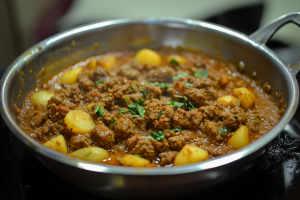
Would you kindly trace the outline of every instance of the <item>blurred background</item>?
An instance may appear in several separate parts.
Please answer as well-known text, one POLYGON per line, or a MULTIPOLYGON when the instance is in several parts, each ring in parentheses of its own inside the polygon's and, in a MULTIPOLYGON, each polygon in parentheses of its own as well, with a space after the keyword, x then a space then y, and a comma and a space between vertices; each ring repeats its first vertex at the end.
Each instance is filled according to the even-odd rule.
MULTIPOLYGON (((84 24, 99 21, 123 18, 165 17, 173 17, 188 18, 208 21, 232 28, 248 35, 252 33, 260 27, 272 20, 280 16, 289 12, 300 12, 300 0, 197 0, 153 0, 149 1, 137 0, 117 0, 113 1, 93 0, 0 0, 0 68, 5 68, 9 66, 12 61, 27 49, 36 43, 52 35, 71 28, 84 24)), ((282 52, 288 48, 290 49, 279 55, 290 61, 289 65, 293 65, 300 60, 300 28, 295 25, 290 23, 276 33, 267 45, 278 52, 282 52), (292 61, 289 57, 292 52, 298 56, 294 55, 292 61)))

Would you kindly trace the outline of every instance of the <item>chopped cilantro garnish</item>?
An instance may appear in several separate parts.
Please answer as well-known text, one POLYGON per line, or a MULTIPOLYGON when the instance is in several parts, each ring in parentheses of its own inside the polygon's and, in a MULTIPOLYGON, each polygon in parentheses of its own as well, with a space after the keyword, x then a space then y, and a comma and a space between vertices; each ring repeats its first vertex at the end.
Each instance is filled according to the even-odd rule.
POLYGON ((118 111, 118 113, 126 113, 126 111, 122 109, 123 110, 118 111))
MULTIPOLYGON (((192 101, 190 101, 184 96, 174 95, 174 97, 179 98, 180 98, 184 99, 184 101, 183 105, 186 105, 189 109, 190 110, 196 109, 195 108, 195 106, 190 102, 192 101)), ((176 101, 174 104, 174 109, 175 107, 175 105, 176 101)))
POLYGON ((233 119, 234 117, 237 121, 237 117, 233 114, 233 119))
POLYGON ((182 132, 182 130, 177 128, 173 129, 169 129, 170 131, 181 132, 182 132))
POLYGON ((135 154, 135 156, 141 157, 143 156, 139 154, 135 154))
POLYGON ((147 82, 151 85, 157 86, 161 83, 157 82, 153 83, 149 82, 147 82))
POLYGON ((172 88, 173 86, 173 84, 166 85, 168 84, 164 83, 161 83, 160 85, 161 89, 163 89, 172 88))
POLYGON ((189 86, 193 86, 193 84, 187 83, 186 84, 186 88, 191 87, 189 86))
POLYGON ((164 110, 160 112, 158 116, 158 121, 162 115, 165 111, 164 110))
POLYGON ((179 98, 187 98, 184 96, 174 95, 174 97, 179 98))
POLYGON ((131 85, 130 84, 131 91, 135 91, 136 89, 131 85))
POLYGON ((163 89, 167 88, 166 84, 165 83, 161 83, 160 85, 161 89, 163 89))
POLYGON ((96 86, 101 83, 104 84, 105 84, 105 82, 100 80, 99 78, 95 83, 95 87, 96 86))
POLYGON ((188 75, 188 73, 182 73, 184 74, 179 74, 175 76, 172 77, 172 79, 173 81, 181 77, 184 77, 188 75))
POLYGON ((110 125, 110 129, 113 130, 114 129, 114 125, 117 120, 113 119, 112 121, 111 119, 110 125))
POLYGON ((208 71, 206 70, 202 70, 204 71, 197 72, 193 75, 197 78, 200 77, 207 78, 208 76, 208 71))
POLYGON ((96 108, 95 113, 98 114, 100 115, 98 116, 102 116, 104 112, 104 106, 102 102, 100 102, 99 106, 96 108))
POLYGON ((221 133, 227 133, 227 128, 225 126, 224 128, 220 128, 221 133))
POLYGON ((152 137, 157 140, 160 141, 160 140, 164 140, 164 133, 162 131, 158 131, 158 133, 154 132, 152 132, 152 137))
POLYGON ((170 60, 170 64, 174 64, 178 65, 180 63, 178 61, 173 58, 173 59, 170 60))
POLYGON ((128 110, 135 115, 132 116, 135 117, 143 117, 145 116, 144 112, 145 114, 145 111, 142 105, 139 104, 141 104, 145 101, 139 99, 138 102, 140 103, 136 103, 128 105, 128 110))
POLYGON ((85 156, 87 156, 93 153, 90 152, 88 153, 86 153, 85 156))
POLYGON ((145 102, 141 99, 138 99, 136 103, 139 103, 137 104, 141 105, 145 102))
POLYGON ((174 105, 174 101, 168 101, 168 103, 167 101, 168 105, 174 105))
POLYGON ((146 98, 147 96, 145 89, 146 88, 142 88, 138 91, 141 92, 146 98))
POLYGON ((116 82, 119 84, 121 84, 121 82, 119 81, 116 82))
POLYGON ((181 108, 186 104, 184 103, 178 102, 174 102, 174 109, 176 110, 177 108, 181 108))
POLYGON ((190 102, 192 101, 186 100, 185 99, 185 103, 188 107, 190 111, 191 110, 195 109, 195 106, 190 102))
POLYGON ((227 128, 225 127, 221 128, 220 127, 221 137, 225 137, 226 134, 231 132, 231 129, 227 130, 227 128))
POLYGON ((118 120, 113 119, 112 121, 111 119, 111 124, 114 125, 114 123, 118 120))

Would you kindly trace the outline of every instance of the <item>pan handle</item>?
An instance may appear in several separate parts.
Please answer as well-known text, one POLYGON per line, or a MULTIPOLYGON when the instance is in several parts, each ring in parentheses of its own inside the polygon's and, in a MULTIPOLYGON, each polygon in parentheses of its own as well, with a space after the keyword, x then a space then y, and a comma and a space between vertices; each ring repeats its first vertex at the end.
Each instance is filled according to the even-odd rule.
MULTIPOLYGON (((270 22, 253 33, 249 36, 251 39, 257 42, 261 43, 266 44, 268 41, 279 28, 286 24, 290 22, 292 22, 300 26, 300 12, 293 12, 286 14, 270 22)), ((291 68, 295 76, 300 70, 300 62, 291 68)))
POLYGON ((286 14, 270 22, 253 33, 249 36, 252 39, 257 42, 263 43, 265 44, 279 28, 286 24, 290 22, 292 22, 300 26, 300 12, 292 12, 287 14, 286 14))
MULTIPOLYGON (((260 43, 266 44, 268 41, 279 28, 286 24, 290 22, 292 22, 300 26, 300 12, 293 12, 284 15, 272 21, 259 29, 250 35, 249 37, 253 40, 260 43)), ((297 139, 300 139, 300 114, 297 113, 300 113, 300 106, 298 106, 296 113, 296 114, 289 124, 286 125, 284 129, 287 133, 297 139)), ((292 71, 295 77, 300 70, 300 63, 299 61, 296 65, 291 68, 292 71)))

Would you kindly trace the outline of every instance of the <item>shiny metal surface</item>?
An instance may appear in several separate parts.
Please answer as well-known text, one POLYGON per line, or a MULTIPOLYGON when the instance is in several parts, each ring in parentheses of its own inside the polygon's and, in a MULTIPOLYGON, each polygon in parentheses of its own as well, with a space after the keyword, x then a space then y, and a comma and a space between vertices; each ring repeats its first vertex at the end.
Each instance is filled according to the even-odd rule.
POLYGON ((186 19, 166 18, 149 18, 141 20, 117 20, 92 24, 73 29, 56 35, 41 42, 28 50, 13 62, 1 79, 0 106, 3 118, 14 134, 28 146, 48 168, 67 181, 90 192, 115 198, 136 197, 141 196, 150 198, 158 195, 165 196, 185 194, 190 192, 203 190, 233 178, 247 169, 262 155, 269 144, 284 128, 291 120, 296 110, 299 99, 299 88, 294 73, 280 58, 264 45, 253 40, 249 37, 233 30, 210 23, 186 19), (70 158, 47 148, 32 139, 18 126, 14 109, 14 103, 21 107, 24 97, 34 86, 38 72, 44 67, 46 73, 40 78, 45 79, 57 72, 65 66, 90 56, 104 52, 128 49, 136 50, 144 47, 151 48, 158 48, 162 46, 180 46, 199 50, 219 59, 237 64, 241 61, 245 63, 244 72, 250 76, 254 70, 257 74, 257 78, 264 83, 268 81, 272 88, 271 94, 275 99, 275 92, 282 93, 287 106, 286 111, 279 123, 267 134, 260 139, 249 145, 228 155, 221 156, 215 159, 190 165, 167 168, 132 168, 97 164, 70 158))

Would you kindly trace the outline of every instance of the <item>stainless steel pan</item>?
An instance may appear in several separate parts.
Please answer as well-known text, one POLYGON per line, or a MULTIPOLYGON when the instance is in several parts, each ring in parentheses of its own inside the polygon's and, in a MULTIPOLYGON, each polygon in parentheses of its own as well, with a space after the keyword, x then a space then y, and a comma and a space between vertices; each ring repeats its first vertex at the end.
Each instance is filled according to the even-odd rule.
POLYGON ((300 68, 300 63, 291 68, 271 50, 264 45, 278 28, 290 21, 300 25, 300 13, 289 13, 273 21, 249 36, 221 26, 205 22, 186 19, 166 18, 151 18, 140 20, 118 20, 91 24, 77 28, 58 34, 43 41, 28 50, 13 62, 1 79, 1 115, 14 134, 29 147, 44 164, 56 174, 70 183, 93 193, 116 198, 135 197, 141 196, 154 197, 173 196, 181 194, 187 194, 192 191, 201 191, 230 179, 236 176, 251 167, 256 160, 263 154, 270 143, 281 131, 285 130, 295 135, 300 133, 293 124, 289 124, 297 108, 299 97, 299 88, 295 76, 300 68), (244 65, 244 73, 250 76, 256 73, 256 78, 260 79, 262 83, 269 82, 272 88, 271 95, 276 99, 275 92, 282 93, 286 106, 286 111, 279 123, 268 133, 260 139, 249 145, 228 155, 221 156, 215 159, 195 164, 168 168, 131 168, 91 163, 79 160, 75 160, 51 150, 47 148, 30 138, 18 125, 14 108, 14 103, 21 107, 24 97, 34 86, 39 71, 44 67, 46 72, 40 78, 45 79, 69 64, 99 53, 125 49, 156 48, 162 46, 180 46, 200 50, 214 57, 237 64, 243 61, 244 65))

